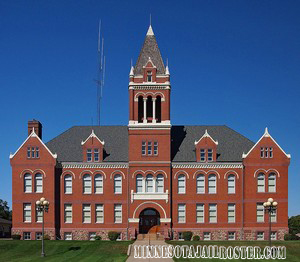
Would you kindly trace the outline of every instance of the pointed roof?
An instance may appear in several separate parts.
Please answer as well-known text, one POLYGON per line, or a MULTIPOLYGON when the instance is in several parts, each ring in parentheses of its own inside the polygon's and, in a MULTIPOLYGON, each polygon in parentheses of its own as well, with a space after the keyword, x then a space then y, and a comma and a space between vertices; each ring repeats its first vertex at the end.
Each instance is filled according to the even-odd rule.
POLYGON ((196 145, 204 138, 207 137, 211 139, 216 145, 218 145, 218 141, 215 141, 208 133, 207 129, 206 129, 204 134, 199 140, 194 142, 195 146, 196 145))
POLYGON ((102 145, 104 145, 104 141, 101 141, 96 134, 95 135, 93 128, 92 131, 90 135, 88 136, 86 140, 81 142, 81 145, 84 145, 89 139, 93 137, 94 138, 98 140, 102 145))
POLYGON ((269 135, 268 129, 266 126, 264 134, 262 136, 256 143, 248 152, 247 154, 243 153, 242 156, 242 158, 246 158, 259 143, 263 138, 267 137, 271 138, 271 139, 278 147, 286 156, 287 158, 291 158, 291 155, 286 153, 273 138, 270 134, 269 135))
POLYGON ((143 67, 146 65, 150 56, 152 63, 156 66, 158 75, 159 74, 165 74, 165 69, 164 65, 157 42, 156 43, 156 38, 153 32, 151 25, 150 25, 145 38, 144 43, 140 52, 134 71, 135 75, 141 75, 143 67))

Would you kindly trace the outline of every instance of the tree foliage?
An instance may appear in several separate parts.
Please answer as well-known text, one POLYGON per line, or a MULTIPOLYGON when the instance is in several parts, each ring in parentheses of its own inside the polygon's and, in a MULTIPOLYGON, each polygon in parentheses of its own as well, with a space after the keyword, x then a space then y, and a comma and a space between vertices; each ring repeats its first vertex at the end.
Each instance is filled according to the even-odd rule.
POLYGON ((13 211, 9 210, 9 207, 7 201, 5 201, 1 199, 0 200, 0 218, 7 219, 7 220, 11 220, 12 218, 12 212, 13 211))
POLYGON ((296 215, 298 216, 293 216, 288 219, 288 221, 289 233, 294 235, 298 233, 300 233, 300 215, 296 215))

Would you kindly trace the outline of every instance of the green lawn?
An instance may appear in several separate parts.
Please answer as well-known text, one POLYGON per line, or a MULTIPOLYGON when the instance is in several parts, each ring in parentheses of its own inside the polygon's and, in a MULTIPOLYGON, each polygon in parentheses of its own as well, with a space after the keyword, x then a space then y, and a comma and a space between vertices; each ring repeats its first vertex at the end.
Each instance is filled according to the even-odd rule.
POLYGON ((127 257, 127 251, 128 245, 132 243, 131 241, 45 241, 45 248, 46 258, 40 258, 41 250, 41 241, 32 241, 10 240, 0 240, 0 261, 20 261, 24 262, 29 261, 51 261, 55 262, 66 261, 75 261, 73 262, 82 261, 114 261, 112 262, 126 261, 127 257))
MULTIPOLYGON (((268 241, 217 241, 219 242, 211 241, 196 241, 198 242, 190 241, 167 241, 168 244, 177 245, 201 245, 201 246, 205 245, 209 245, 226 246, 224 247, 233 246, 231 247, 238 246, 259 246, 262 250, 266 246, 268 246, 268 241)), ((286 246, 286 260, 278 259, 268 259, 270 260, 262 259, 255 259, 251 260, 239 259, 231 259, 231 261, 265 261, 263 262, 270 261, 279 261, 296 262, 300 261, 300 241, 273 241, 271 246, 286 246)), ((218 260, 220 262, 225 260, 221 259, 213 258, 214 259, 192 258, 188 259, 188 258, 183 259, 183 258, 178 259, 174 258, 174 261, 209 261, 213 262, 218 260)))

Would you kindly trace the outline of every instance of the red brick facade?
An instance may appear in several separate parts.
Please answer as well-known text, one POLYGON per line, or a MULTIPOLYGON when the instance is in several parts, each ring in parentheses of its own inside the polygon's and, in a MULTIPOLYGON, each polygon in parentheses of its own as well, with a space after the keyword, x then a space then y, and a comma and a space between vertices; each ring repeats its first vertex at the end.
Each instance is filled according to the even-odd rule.
POLYGON ((248 141, 246 154, 238 154, 238 159, 231 157, 236 149, 234 138, 230 143, 230 135, 223 133, 212 135, 215 129, 208 127, 193 136, 198 138, 187 144, 192 150, 188 151, 183 146, 184 134, 178 144, 174 139, 177 135, 171 126, 170 115, 170 76, 168 67, 164 67, 151 27, 150 27, 136 66, 131 68, 129 81, 129 112, 127 161, 117 160, 109 161, 111 140, 103 140, 100 130, 97 134, 90 127, 88 135, 78 138, 74 144, 69 142, 68 161, 60 160, 62 153, 53 151, 39 138, 42 134, 42 125, 37 121, 30 121, 28 126, 29 136, 16 153, 10 156, 12 169, 13 227, 13 234, 21 234, 23 238, 36 239, 36 233, 41 232, 41 224, 35 210, 35 202, 43 195, 50 203, 49 211, 45 216, 45 230, 52 240, 56 237, 64 239, 89 239, 91 234, 99 235, 105 240, 109 231, 121 232, 121 239, 133 239, 139 233, 158 223, 162 234, 167 238, 177 239, 183 231, 192 231, 202 239, 224 240, 229 238, 255 240, 258 236, 264 239, 268 239, 268 215, 259 211, 259 204, 271 197, 278 202, 278 210, 271 228, 276 238, 281 240, 288 229, 288 169, 290 158, 279 146, 267 131, 255 145, 248 141), (74 152, 80 148, 81 160, 72 160, 74 152), (146 209, 153 218, 143 217, 146 209), (182 153, 182 158, 175 160, 178 153, 182 153))

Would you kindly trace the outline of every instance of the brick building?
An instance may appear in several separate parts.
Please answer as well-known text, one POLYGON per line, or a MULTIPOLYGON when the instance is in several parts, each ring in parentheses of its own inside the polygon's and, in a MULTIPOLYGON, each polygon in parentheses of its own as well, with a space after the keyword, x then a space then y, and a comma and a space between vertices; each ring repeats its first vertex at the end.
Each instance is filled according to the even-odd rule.
POLYGON ((229 239, 245 239, 252 240, 268 238, 268 215, 264 213, 262 203, 272 196, 278 203, 277 213, 273 215, 272 238, 281 240, 288 229, 288 169, 290 158, 269 134, 267 128, 256 144, 227 126, 171 126, 170 111, 170 94, 171 90, 169 69, 164 64, 153 32, 150 26, 136 64, 129 72, 129 126, 74 126, 45 144, 42 140, 42 124, 35 120, 28 122, 28 137, 16 152, 10 155, 12 170, 13 234, 21 234, 23 239, 39 239, 41 234, 41 214, 36 211, 35 203, 42 195, 50 201, 49 213, 45 214, 45 231, 54 240, 56 236, 65 239, 89 239, 100 234, 104 240, 109 230, 121 232, 120 239, 135 238, 138 233, 146 233, 153 225, 160 225, 160 233, 167 237, 181 239, 183 231, 192 231, 202 239, 220 240, 229 239))

